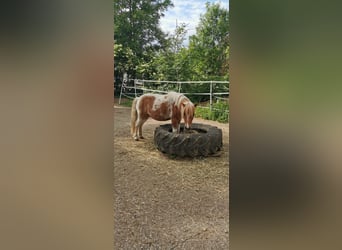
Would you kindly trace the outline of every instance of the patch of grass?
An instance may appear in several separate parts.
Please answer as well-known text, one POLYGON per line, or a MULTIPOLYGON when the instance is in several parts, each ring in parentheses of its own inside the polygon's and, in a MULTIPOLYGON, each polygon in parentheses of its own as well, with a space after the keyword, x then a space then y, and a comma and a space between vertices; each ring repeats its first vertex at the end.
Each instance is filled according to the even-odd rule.
POLYGON ((225 102, 218 102, 213 104, 211 112, 209 106, 205 107, 197 106, 195 111, 195 115, 196 117, 200 117, 204 119, 217 121, 223 123, 228 123, 229 119, 229 103, 225 102))
POLYGON ((132 105, 133 100, 129 99, 124 99, 123 101, 122 99, 120 105, 123 106, 127 107, 131 107, 132 105))

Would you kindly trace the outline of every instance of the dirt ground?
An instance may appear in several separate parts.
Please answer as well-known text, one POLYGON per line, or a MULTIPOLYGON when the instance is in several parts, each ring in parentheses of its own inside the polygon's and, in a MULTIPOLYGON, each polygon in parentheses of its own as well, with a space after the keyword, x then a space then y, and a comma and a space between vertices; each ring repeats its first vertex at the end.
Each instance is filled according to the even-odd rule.
POLYGON ((229 174, 228 165, 228 143, 229 125, 211 121, 195 118, 193 122, 208 124, 219 127, 223 130, 223 148, 219 156, 191 158, 176 158, 163 154, 156 149, 153 143, 153 132, 156 127, 167 122, 160 122, 150 119, 143 125, 143 134, 145 139, 135 142, 130 135, 130 108, 114 104, 114 249, 194 249, 198 250, 205 249, 228 249, 228 235, 229 231, 228 212, 228 178, 229 174))

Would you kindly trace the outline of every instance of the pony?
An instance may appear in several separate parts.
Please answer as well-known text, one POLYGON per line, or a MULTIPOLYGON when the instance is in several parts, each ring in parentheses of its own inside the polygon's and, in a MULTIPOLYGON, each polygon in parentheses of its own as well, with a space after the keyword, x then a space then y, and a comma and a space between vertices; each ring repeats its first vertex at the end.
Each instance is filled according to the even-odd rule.
POLYGON ((144 94, 141 96, 134 99, 132 103, 131 114, 131 134, 135 140, 144 139, 142 135, 142 127, 145 122, 150 118, 159 121, 164 121, 171 120, 172 128, 172 132, 176 133, 180 133, 180 123, 183 118, 184 120, 186 129, 190 129, 191 124, 194 117, 195 105, 183 94, 175 92, 170 92, 164 95, 158 94, 144 94))

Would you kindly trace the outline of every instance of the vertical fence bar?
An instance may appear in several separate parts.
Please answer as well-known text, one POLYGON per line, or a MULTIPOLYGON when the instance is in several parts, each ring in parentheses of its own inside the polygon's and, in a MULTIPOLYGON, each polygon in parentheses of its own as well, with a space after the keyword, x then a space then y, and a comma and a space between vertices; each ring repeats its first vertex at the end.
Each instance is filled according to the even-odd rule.
POLYGON ((119 106, 121 103, 121 98, 122 94, 123 82, 121 84, 120 93, 119 102, 119 106))
POLYGON ((135 97, 137 97, 136 87, 136 83, 137 79, 134 79, 134 85, 135 97))
POLYGON ((210 85, 210 111, 212 111, 212 102, 213 92, 212 94, 213 90, 213 84, 211 80, 210 85))
POLYGON ((180 94, 181 88, 181 82, 179 82, 179 87, 178 91, 180 94))

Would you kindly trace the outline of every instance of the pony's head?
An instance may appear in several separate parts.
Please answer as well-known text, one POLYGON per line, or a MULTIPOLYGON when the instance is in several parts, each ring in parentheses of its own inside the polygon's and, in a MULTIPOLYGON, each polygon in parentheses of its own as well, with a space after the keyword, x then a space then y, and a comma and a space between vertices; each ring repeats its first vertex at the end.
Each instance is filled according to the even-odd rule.
POLYGON ((187 100, 187 101, 182 102, 183 108, 183 116, 185 124, 185 128, 188 129, 190 129, 194 116, 196 104, 195 106, 191 101, 187 100))

